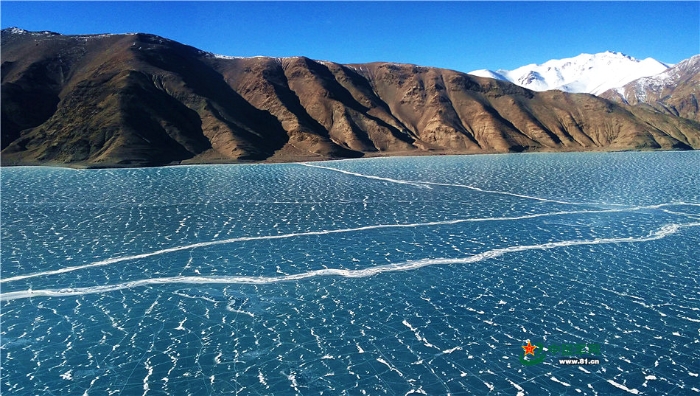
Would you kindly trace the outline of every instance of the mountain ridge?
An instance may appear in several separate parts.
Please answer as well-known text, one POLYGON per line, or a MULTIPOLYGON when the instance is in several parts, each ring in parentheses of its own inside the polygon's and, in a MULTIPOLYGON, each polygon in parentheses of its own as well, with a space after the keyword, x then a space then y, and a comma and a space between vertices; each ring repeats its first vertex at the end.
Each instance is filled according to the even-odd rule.
POLYGON ((383 62, 346 65, 300 57, 276 58, 266 57, 244 58, 219 56, 158 36, 143 33, 75 36, 51 34, 17 33, 2 30, 2 165, 51 164, 97 167, 112 166, 145 166, 185 163, 256 161, 287 161, 358 157, 366 155, 412 155, 446 153, 495 153, 529 151, 563 151, 700 148, 700 123, 612 102, 592 96, 553 91, 538 93, 507 82, 472 76, 452 70, 383 62))

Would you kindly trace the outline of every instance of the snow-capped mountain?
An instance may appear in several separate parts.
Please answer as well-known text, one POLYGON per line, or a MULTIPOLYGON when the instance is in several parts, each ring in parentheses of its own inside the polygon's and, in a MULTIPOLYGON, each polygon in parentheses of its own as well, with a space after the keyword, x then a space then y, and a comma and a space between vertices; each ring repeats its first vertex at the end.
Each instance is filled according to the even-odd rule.
POLYGON ((567 92, 599 94, 609 89, 622 86, 634 80, 658 74, 668 69, 669 65, 651 58, 639 60, 621 53, 609 52, 594 54, 582 54, 575 57, 548 61, 540 65, 532 64, 520 67, 514 70, 478 70, 468 73, 476 76, 494 78, 511 82, 534 91, 543 91, 555 89, 567 92))
POLYGON ((3 34, 18 35, 27 35, 38 36, 55 35, 59 34, 54 32, 48 31, 29 31, 16 27, 6 28, 1 30, 3 34))
POLYGON ((617 87, 601 94, 600 96, 607 99, 632 105, 644 104, 654 107, 659 111, 700 121, 700 106, 698 102, 700 95, 700 55, 695 55, 656 75, 635 80, 621 87, 617 87))

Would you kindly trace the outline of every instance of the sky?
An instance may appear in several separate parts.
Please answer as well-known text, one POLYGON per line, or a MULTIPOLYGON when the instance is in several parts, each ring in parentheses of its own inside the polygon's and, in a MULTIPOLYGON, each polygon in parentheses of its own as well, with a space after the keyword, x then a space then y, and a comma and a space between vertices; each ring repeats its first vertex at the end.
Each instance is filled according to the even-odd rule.
POLYGON ((48 30, 64 34, 86 34, 139 32, 155 34, 214 53, 233 56, 306 56, 313 59, 347 63, 386 61, 447 68, 467 72, 478 69, 514 69, 520 66, 589 53, 616 51, 641 59, 649 57, 672 64, 700 53, 700 2, 496 2, 451 1, 447 2, 324 2, 226 2, 105 1, 101 2, 19 2, 3 0, 0 4, 0 20, 2 28, 17 27, 32 31, 48 30))

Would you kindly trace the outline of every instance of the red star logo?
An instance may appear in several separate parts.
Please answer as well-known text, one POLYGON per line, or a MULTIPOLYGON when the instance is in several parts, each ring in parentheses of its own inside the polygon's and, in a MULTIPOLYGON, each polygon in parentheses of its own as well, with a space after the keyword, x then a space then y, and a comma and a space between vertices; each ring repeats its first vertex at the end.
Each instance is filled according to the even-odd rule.
POLYGON ((524 356, 526 356, 529 354, 534 356, 535 354, 534 352, 536 348, 539 348, 535 345, 532 345, 528 339, 528 343, 526 346, 522 346, 522 347, 524 350, 525 351, 524 356))

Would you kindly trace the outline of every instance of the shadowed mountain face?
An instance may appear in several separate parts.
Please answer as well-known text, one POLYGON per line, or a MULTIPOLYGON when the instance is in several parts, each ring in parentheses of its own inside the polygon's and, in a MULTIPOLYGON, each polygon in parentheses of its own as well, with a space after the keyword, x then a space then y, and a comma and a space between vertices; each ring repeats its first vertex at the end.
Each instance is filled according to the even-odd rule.
POLYGON ((694 121, 612 102, 585 94, 570 94, 554 91, 536 93, 513 84, 442 69, 387 63, 344 65, 301 58, 222 58, 157 36, 142 34, 82 36, 64 36, 48 32, 32 33, 16 29, 2 30, 2 164, 72 164, 86 166, 144 166, 174 163, 227 162, 246 160, 290 161, 295 160, 357 157, 367 154, 476 153, 525 151, 562 151, 644 149, 700 149, 700 124, 694 121))

